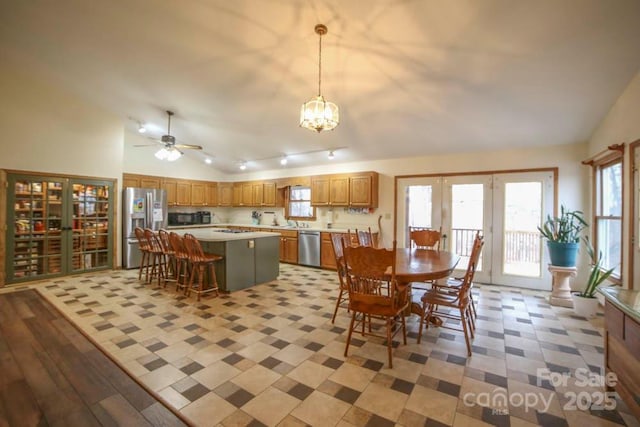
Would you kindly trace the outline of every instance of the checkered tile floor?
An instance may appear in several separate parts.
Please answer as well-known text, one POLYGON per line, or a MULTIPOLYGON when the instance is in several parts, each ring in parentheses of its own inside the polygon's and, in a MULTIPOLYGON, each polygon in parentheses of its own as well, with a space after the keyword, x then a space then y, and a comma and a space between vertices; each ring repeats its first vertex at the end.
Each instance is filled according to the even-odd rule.
POLYGON ((415 315, 408 318, 409 337, 407 346, 394 342, 394 369, 387 369, 386 345, 379 339, 354 335, 348 358, 343 356, 349 315, 341 309, 334 325, 331 321, 337 290, 336 272, 283 264, 277 281, 219 297, 206 296, 199 302, 176 293, 173 287, 163 289, 137 281, 137 271, 113 271, 64 278, 34 286, 132 374, 196 424, 204 426, 397 426, 481 426, 640 425, 620 400, 615 401, 615 411, 580 406, 585 410, 573 409, 576 403, 571 397, 582 391, 587 398, 602 394, 603 387, 577 384, 577 371, 600 373, 603 362, 602 316, 590 322, 574 315, 569 309, 548 306, 543 292, 482 285, 475 287, 479 313, 472 357, 467 357, 462 333, 436 327, 428 328, 419 346, 416 341, 419 322, 415 315), (538 378, 539 369, 564 375, 565 384, 538 378))

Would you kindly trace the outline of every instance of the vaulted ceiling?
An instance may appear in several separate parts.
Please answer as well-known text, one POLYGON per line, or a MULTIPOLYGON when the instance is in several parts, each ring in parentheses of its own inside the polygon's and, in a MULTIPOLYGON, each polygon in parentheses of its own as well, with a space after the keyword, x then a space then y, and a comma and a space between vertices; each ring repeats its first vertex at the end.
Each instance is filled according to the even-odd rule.
MULTIPOLYGON (((249 171, 279 168, 279 156, 290 155, 290 165, 301 166, 328 162, 325 150, 337 149, 335 161, 369 160, 434 154, 575 143, 586 140, 640 67, 640 0, 423 0, 368 0, 195 0, 113 0, 107 1, 61 0, 52 2, 6 1, 0 5, 0 51, 4 60, 26 68, 118 115, 133 133, 139 120, 146 123, 152 136, 159 137, 166 131, 166 109, 176 111, 171 132, 179 142, 204 146, 203 153, 187 152, 189 156, 214 158, 211 166, 225 172, 237 172, 238 161, 249 161, 249 171), (334 131, 317 134, 298 126, 300 105, 318 93, 318 38, 313 29, 318 22, 328 26, 328 34, 323 37, 322 94, 340 106, 341 123, 334 131)), ((155 146, 136 148, 153 154, 155 146)))

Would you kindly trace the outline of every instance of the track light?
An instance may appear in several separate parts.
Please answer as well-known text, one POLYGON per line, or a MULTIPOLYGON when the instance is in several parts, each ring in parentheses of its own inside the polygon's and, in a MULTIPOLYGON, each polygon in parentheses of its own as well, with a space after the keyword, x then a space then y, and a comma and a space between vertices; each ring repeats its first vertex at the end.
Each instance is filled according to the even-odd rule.
POLYGON ((146 133, 147 130, 144 124, 140 122, 138 122, 138 132, 142 134, 146 133))
POLYGON ((331 150, 330 152, 329 150, 328 157, 329 160, 333 160, 335 156, 334 153, 335 152, 331 150))
POLYGON ((206 158, 205 161, 206 164, 212 164, 212 160, 210 158, 206 158))
POLYGON ((241 162, 239 166, 240 171, 241 170, 245 170, 247 166, 246 163, 247 162, 241 162))
POLYGON ((288 159, 287 156, 285 156, 281 158, 280 163, 280 164, 284 166, 285 165, 288 163, 288 159))

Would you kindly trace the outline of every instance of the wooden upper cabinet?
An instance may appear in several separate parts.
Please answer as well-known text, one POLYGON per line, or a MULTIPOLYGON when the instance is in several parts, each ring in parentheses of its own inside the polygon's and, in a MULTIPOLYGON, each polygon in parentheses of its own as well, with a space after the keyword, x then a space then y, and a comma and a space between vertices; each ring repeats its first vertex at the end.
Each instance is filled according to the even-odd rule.
MULTIPOLYGON (((213 182, 209 182, 205 184, 205 205, 210 207, 217 206, 218 202, 218 187, 217 183, 213 182)), ((193 193, 193 188, 192 191, 192 201, 194 196, 193 193)))
POLYGON ((311 205, 316 206, 329 206, 330 202, 330 180, 329 176, 313 176, 310 181, 311 187, 311 205))
POLYGON ((140 178, 140 187, 142 188, 161 189, 161 179, 162 178, 158 177, 145 176, 140 178))
POLYGON ((177 180, 173 179, 166 179, 162 181, 162 189, 166 190, 168 206, 177 206, 177 180))
POLYGON ((366 173, 368 174, 350 176, 349 181, 349 205, 356 207, 378 207, 378 173, 366 173))
POLYGON ((330 206, 349 206, 349 176, 338 176, 330 178, 330 206))
POLYGON ((263 204, 264 191, 263 184, 262 182, 256 182, 252 183, 252 206, 262 206, 263 204))
POLYGON ((123 174, 122 188, 127 188, 131 187, 135 188, 140 187, 140 181, 138 177, 129 175, 127 174, 123 174))
POLYGON ((375 172, 364 172, 355 174, 325 175, 311 177, 311 204, 314 206, 342 206, 365 207, 378 207, 378 174, 375 172))
POLYGON ((206 200, 207 184, 204 182, 192 182, 190 192, 191 190, 191 195, 190 200, 191 206, 202 206, 206 205, 206 200))
POLYGON ((275 181, 264 182, 260 181, 258 182, 252 182, 252 201, 251 205, 258 207, 271 207, 276 206, 276 198, 277 188, 275 181))
POLYGON ((132 174, 128 174, 126 172, 123 176, 123 188, 132 187, 139 188, 143 188, 162 189, 162 179, 159 177, 142 175, 132 174))
POLYGON ((191 181, 177 181, 177 195, 176 197, 178 206, 190 206, 192 201, 191 200, 191 181))
POLYGON ((245 182, 247 183, 242 183, 241 190, 241 206, 253 206, 253 184, 250 182, 245 182))
POLYGON ((263 182, 263 194, 262 205, 264 206, 275 207, 277 198, 277 186, 275 181, 269 182, 263 182))
POLYGON ((218 206, 232 206, 233 204, 234 187, 232 183, 218 183, 218 206))
POLYGON ((232 206, 236 207, 243 206, 242 203, 242 183, 233 183, 233 189, 232 206))

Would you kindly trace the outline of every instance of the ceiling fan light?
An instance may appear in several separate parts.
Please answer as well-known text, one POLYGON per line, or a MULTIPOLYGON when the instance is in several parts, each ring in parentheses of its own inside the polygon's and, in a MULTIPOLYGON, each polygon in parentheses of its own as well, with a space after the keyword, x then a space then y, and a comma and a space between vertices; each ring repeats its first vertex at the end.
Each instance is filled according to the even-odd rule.
POLYGON ((167 149, 163 147, 155 153, 155 157, 160 160, 164 160, 168 158, 169 153, 167 149))
POLYGON ((319 95, 305 103, 301 106, 300 123, 301 127, 318 132, 332 130, 339 124, 339 109, 337 105, 329 101, 326 101, 323 96, 319 95))
POLYGON ((167 161, 171 162, 176 160, 180 158, 181 157, 183 153, 180 151, 174 148, 170 148, 168 151, 167 158, 166 156, 167 161))

